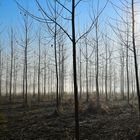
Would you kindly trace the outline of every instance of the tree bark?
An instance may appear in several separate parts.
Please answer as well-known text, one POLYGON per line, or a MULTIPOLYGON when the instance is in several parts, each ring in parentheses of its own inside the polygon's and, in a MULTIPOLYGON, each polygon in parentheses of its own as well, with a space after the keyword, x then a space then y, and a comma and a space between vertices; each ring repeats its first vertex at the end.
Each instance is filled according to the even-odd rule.
POLYGON ((11 61, 10 74, 10 85, 9 96, 9 100, 11 104, 12 101, 12 80, 13 74, 12 76, 13 72, 13 29, 11 29, 11 61))
POLYGON ((140 93, 139 82, 138 71, 137 56, 136 50, 135 37, 135 21, 134 6, 134 0, 130 1, 132 2, 132 42, 133 46, 134 58, 135 74, 136 80, 136 85, 138 100, 138 104, 139 114, 140 112, 140 93))
POLYGON ((41 38, 40 33, 39 31, 39 36, 38 41, 39 45, 38 43, 39 47, 38 45, 39 49, 38 47, 39 51, 38 62, 38 104, 40 101, 40 73, 41 75, 40 66, 40 61, 41 55, 40 57, 41 54, 40 53, 41 49, 40 51, 41 47, 40 49, 41 45, 41 38))
POLYGON ((95 24, 96 28, 96 100, 97 108, 99 108, 100 104, 99 90, 99 47, 98 49, 99 45, 98 42, 99 44, 98 39, 98 19, 96 22, 96 26, 95 24))
POLYGON ((78 111, 79 105, 78 96, 77 81, 77 77, 76 62, 76 47, 75 32, 75 0, 72 0, 72 37, 73 53, 73 70, 74 86, 74 92, 75 108, 75 136, 76 140, 79 140, 79 109, 78 111))

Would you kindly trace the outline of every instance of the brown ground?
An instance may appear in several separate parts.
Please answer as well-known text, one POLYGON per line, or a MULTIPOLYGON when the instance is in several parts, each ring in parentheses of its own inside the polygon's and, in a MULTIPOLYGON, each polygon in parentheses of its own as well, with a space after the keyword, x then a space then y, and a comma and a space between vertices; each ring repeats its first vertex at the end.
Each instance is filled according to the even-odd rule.
MULTIPOLYGON (((74 140, 74 114, 72 102, 68 102, 63 104, 61 108, 61 114, 54 113, 55 108, 55 104, 48 102, 42 102, 38 105, 33 105, 29 108, 23 107, 21 103, 8 104, 0 104, 0 140, 29 140, 33 139, 40 140, 74 140)), ((80 140, 131 140, 136 139, 136 135, 138 134, 139 128, 138 128, 140 123, 138 119, 137 106, 135 105, 126 105, 126 103, 122 101, 117 101, 105 105, 105 104, 101 106, 101 110, 97 111, 93 103, 91 101, 89 104, 85 103, 80 104, 80 140)))

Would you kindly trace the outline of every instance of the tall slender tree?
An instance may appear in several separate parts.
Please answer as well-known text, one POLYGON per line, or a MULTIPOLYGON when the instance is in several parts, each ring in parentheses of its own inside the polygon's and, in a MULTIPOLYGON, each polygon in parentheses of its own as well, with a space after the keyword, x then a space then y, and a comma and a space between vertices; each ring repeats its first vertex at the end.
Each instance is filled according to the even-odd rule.
MULTIPOLYGON (((57 4, 63 8, 61 9, 63 9, 70 14, 71 19, 69 21, 71 21, 71 35, 68 30, 67 32, 65 28, 62 24, 60 24, 58 20, 56 20, 56 16, 54 16, 55 18, 52 18, 45 10, 41 4, 38 0, 35 0, 36 3, 39 9, 39 12, 40 10, 43 17, 44 18, 37 17, 39 16, 34 15, 24 8, 17 2, 18 5, 21 10, 35 19, 41 22, 50 23, 54 23, 55 25, 54 31, 55 29, 56 31, 56 27, 58 27, 65 33, 72 43, 73 65, 73 70, 74 92, 74 98, 75 104, 74 102, 75 108, 75 136, 76 140, 79 140, 79 114, 78 110, 79 106, 78 95, 77 81, 77 77, 76 54, 76 45, 79 40, 90 32, 93 28, 98 18, 105 8, 108 2, 108 1, 106 2, 104 7, 102 9, 98 14, 94 21, 91 24, 86 32, 85 32, 76 39, 76 33, 75 26, 76 28, 75 21, 75 10, 77 7, 82 1, 80 0, 76 2, 77 1, 73 0, 71 2, 71 10, 65 6, 65 4, 58 0, 55 0, 54 4, 58 3, 57 4)), ((56 46, 56 38, 55 40, 56 34, 54 34, 54 49, 56 46)), ((69 18, 64 18, 62 19, 66 19, 68 23, 68 19, 69 18)), ((55 9, 54 7, 53 10, 55 9)), ((62 15, 61 17, 63 17, 62 15)), ((56 55, 54 56, 56 57, 56 55)), ((54 59, 56 60, 56 58, 54 59)))
POLYGON ((40 101, 40 80, 41 72, 40 68, 41 60, 41 33, 39 30, 38 41, 38 104, 40 101))
POLYGON ((134 3, 135 5, 134 0, 131 0, 131 4, 132 14, 132 43, 133 47, 134 59, 135 72, 136 82, 137 95, 138 99, 138 107, 140 113, 140 94, 139 81, 138 70, 137 55, 136 49, 135 34, 135 16, 134 3))
POLYGON ((11 27, 11 41, 10 45, 11 49, 11 62, 10 66, 11 64, 10 69, 10 83, 9 96, 9 100, 11 104, 12 101, 12 86, 13 72, 13 63, 14 49, 14 44, 13 40, 14 40, 13 30, 11 27))

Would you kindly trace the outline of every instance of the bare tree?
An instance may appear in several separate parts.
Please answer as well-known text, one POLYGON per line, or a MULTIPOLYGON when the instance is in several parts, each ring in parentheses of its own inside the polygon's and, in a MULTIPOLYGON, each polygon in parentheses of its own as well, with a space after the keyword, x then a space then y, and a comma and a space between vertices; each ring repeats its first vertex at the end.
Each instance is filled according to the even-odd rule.
POLYGON ((38 41, 38 104, 40 101, 40 78, 41 72, 40 68, 41 58, 41 35, 39 30, 38 41))
POLYGON ((17 90, 17 83, 18 69, 18 64, 19 66, 18 62, 18 58, 17 54, 16 50, 17 52, 16 48, 14 48, 14 52, 13 61, 13 96, 16 96, 17 90))
MULTIPOLYGON (((27 10, 22 7, 17 1, 17 3, 20 9, 24 11, 24 12, 32 17, 37 20, 41 22, 50 23, 48 22, 53 22, 55 25, 55 32, 57 26, 64 32, 71 41, 72 42, 73 54, 73 71, 74 87, 74 91, 75 109, 75 128, 76 132, 75 134, 76 140, 79 140, 79 121, 78 104, 79 106, 78 97, 77 79, 76 57, 76 45, 79 40, 84 36, 89 33, 95 24, 99 16, 103 11, 107 4, 107 2, 103 8, 92 23, 91 24, 88 30, 81 35, 78 39, 76 39, 75 22, 75 10, 77 6, 78 6, 80 2, 81 4, 81 0, 77 1, 77 2, 74 0, 71 1, 71 10, 68 9, 64 4, 57 0, 55 0, 55 4, 57 3, 59 5, 70 14, 71 20, 71 35, 67 32, 63 26, 56 20, 56 15, 55 18, 53 18, 47 14, 47 13, 41 4, 38 0, 35 0, 36 3, 39 9, 39 12, 40 10, 43 17, 44 18, 38 17, 36 16, 31 13, 27 10)), ((54 34, 54 49, 56 46, 56 34, 54 34)), ((56 54, 55 56, 55 61, 56 59, 56 54)), ((63 18, 66 19, 68 18, 63 18)))
POLYGON ((108 86, 108 48, 107 39, 106 37, 105 46, 105 91, 106 101, 108 101, 108 90, 107 92, 108 86))
POLYGON ((13 29, 11 27, 11 45, 10 43, 11 49, 11 62, 10 66, 11 64, 10 69, 10 85, 9 94, 9 98, 10 104, 12 101, 12 85, 13 71, 13 62, 14 50, 13 46, 14 47, 13 41, 14 37, 13 33, 13 29))
POLYGON ((98 20, 97 18, 96 25, 96 30, 95 28, 96 32, 96 94, 97 98, 96 100, 97 106, 98 109, 100 105, 100 101, 99 90, 99 42, 98 29, 98 20))
MULTIPOLYGON (((35 97, 35 93, 36 85, 36 60, 34 60, 33 73, 33 97, 35 97)), ((34 51, 34 55, 35 57, 35 53, 34 51)))
POLYGON ((135 72, 136 82, 137 93, 138 99, 138 103, 139 113, 140 111, 140 94, 139 81, 138 70, 137 55, 136 50, 135 35, 135 19, 134 4, 134 0, 131 0, 131 4, 132 14, 132 43, 133 47, 134 59, 135 72))
POLYGON ((22 90, 23 95, 24 103, 27 107, 28 91, 28 55, 29 49, 28 49, 30 45, 32 42, 31 37, 30 39, 31 31, 32 23, 29 19, 29 18, 28 14, 24 13, 21 13, 20 11, 21 16, 22 14, 23 20, 23 34, 21 34, 21 38, 20 41, 16 40, 17 44, 23 48, 23 73, 22 77, 23 75, 22 84, 23 82, 22 87, 23 92, 22 90))
POLYGON ((124 101, 125 96, 124 98, 124 47, 123 49, 121 44, 121 49, 120 52, 121 50, 120 55, 120 61, 121 67, 120 80, 120 92, 122 96, 121 96, 124 101))
POLYGON ((131 25, 129 17, 131 13, 130 11, 130 7, 129 5, 130 3, 126 0, 127 1, 123 2, 120 1, 123 6, 123 8, 120 8, 116 5, 112 3, 113 7, 120 19, 118 20, 115 19, 117 25, 116 26, 115 28, 112 24, 112 27, 114 31, 117 36, 118 38, 119 36, 121 50, 120 53, 121 67, 120 82, 121 80, 120 85, 120 91, 122 95, 123 100, 124 98, 124 88, 125 80, 124 82, 125 72, 124 74, 125 70, 126 70, 126 74, 127 86, 127 100, 129 105, 129 95, 130 97, 129 88, 129 51, 130 49, 133 53, 133 49, 130 48, 130 43, 128 42, 132 41, 130 39, 131 34, 130 36, 130 29, 131 25), (125 19, 124 17, 120 15, 116 9, 116 8, 120 10, 120 11, 125 13, 125 19), (125 62, 125 58, 126 56, 126 63, 125 62), (117 26, 120 25, 121 25, 121 27, 117 26), (126 51, 126 55, 125 56, 125 51, 126 51), (126 65, 126 69, 125 68, 125 63, 126 65), (124 49, 125 46, 126 50, 124 49))
POLYGON ((88 50, 87 37, 85 37, 85 41, 86 49, 86 93, 87 95, 86 100, 88 103, 89 98, 89 94, 88 85, 88 50))
POLYGON ((45 49, 44 51, 44 97, 46 94, 46 84, 47 80, 46 82, 47 78, 47 61, 46 63, 47 59, 47 53, 45 49))
POLYGON ((80 65, 79 69, 80 71, 80 76, 79 74, 80 77, 80 81, 79 79, 80 83, 80 86, 79 84, 80 88, 80 100, 82 96, 82 66, 81 53, 81 45, 80 47, 80 59, 79 57, 80 61, 79 59, 80 63, 79 61, 80 65))
POLYGON ((8 54, 6 57, 6 78, 5 76, 6 81, 5 82, 6 88, 5 92, 6 90, 6 97, 8 97, 8 87, 9 81, 8 83, 9 79, 9 63, 8 54))
MULTIPOLYGON (((2 60, 2 48, 0 43, 0 98, 2 94, 2 70, 3 70, 3 60, 2 60)), ((1 43, 1 42, 0 42, 1 43)))
POLYGON ((65 51, 66 53, 64 46, 64 41, 62 36, 60 36, 60 42, 58 43, 59 45, 59 53, 58 51, 59 55, 59 102, 60 104, 63 97, 64 93, 64 82, 65 70, 64 66, 65 58, 65 51))

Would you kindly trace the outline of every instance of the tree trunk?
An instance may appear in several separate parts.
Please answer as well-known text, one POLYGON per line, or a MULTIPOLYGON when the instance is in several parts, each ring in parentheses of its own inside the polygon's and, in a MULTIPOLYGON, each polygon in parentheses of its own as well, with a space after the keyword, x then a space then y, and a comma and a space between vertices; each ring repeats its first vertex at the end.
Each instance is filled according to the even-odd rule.
POLYGON ((28 45, 28 23, 29 22, 25 21, 25 103, 27 106, 27 100, 28 96, 27 98, 28 92, 28 74, 27 76, 28 69, 27 71, 28 65, 27 57, 27 53, 28 49, 27 51, 28 45))
MULTIPOLYGON (((9 76, 8 75, 9 75, 9 66, 8 66, 8 58, 7 58, 7 62, 6 62, 6 97, 8 97, 8 81, 9 81, 9 78, 8 78, 9 76)), ((8 57, 8 56, 7 56, 8 57)))
POLYGON ((13 29, 11 29, 11 61, 10 74, 10 85, 9 96, 9 100, 11 104, 12 98, 12 78, 13 74, 12 76, 13 72, 13 29))
POLYGON ((75 108, 75 136, 76 140, 79 140, 79 107, 78 94, 77 81, 77 77, 76 62, 76 47, 75 32, 75 0, 72 0, 72 37, 73 53, 73 70, 74 86, 74 92, 75 108))
POLYGON ((57 29, 56 18, 57 14, 56 16, 56 0, 55 2, 55 27, 54 31, 55 29, 54 34, 54 45, 55 59, 55 63, 56 77, 56 108, 58 112, 59 108, 59 99, 58 86, 58 81, 59 83, 58 79, 59 81, 58 76, 58 72, 57 59, 57 50, 56 46, 57 48, 56 43, 57 29))
POLYGON ((46 81, 47 73, 46 75, 47 70, 46 59, 46 55, 47 55, 45 50, 44 58, 45 56, 44 63, 44 97, 46 94, 46 81))
POLYGON ((41 74, 40 69, 40 52, 41 38, 40 33, 39 31, 39 36, 38 40, 39 42, 38 41, 39 45, 38 43, 39 47, 38 45, 39 49, 38 47, 39 51, 38 64, 38 104, 40 101, 40 72, 41 74))
POLYGON ((105 62, 106 60, 105 64, 106 62, 105 67, 105 90, 106 102, 108 101, 108 95, 107 91, 108 87, 108 60, 107 47, 107 42, 106 40, 105 49, 106 55, 105 62))
POLYGON ((82 68, 81 55, 81 47, 80 50, 80 100, 82 96, 82 68))
MULTIPOLYGON (((120 74, 120 93, 121 93, 121 98, 124 100, 125 97, 124 97, 124 51, 123 48, 121 49, 121 56, 120 56, 120 60, 121 60, 121 74, 120 74)), ((121 46, 122 47, 122 46, 121 46)))
POLYGON ((96 22, 96 26, 95 24, 96 28, 96 97, 97 95, 96 100, 97 107, 98 109, 100 105, 99 92, 99 84, 98 86, 99 82, 99 51, 98 53, 99 49, 98 46, 99 48, 98 44, 99 46, 98 41, 98 19, 96 22))
POLYGON ((35 89, 36 85, 35 87, 36 83, 35 80, 36 82, 36 77, 35 79, 36 75, 36 69, 35 62, 34 60, 34 64, 33 77, 33 97, 35 97, 35 89))
POLYGON ((2 66, 3 68, 2 64, 3 66, 2 61, 2 50, 0 46, 0 98, 2 94, 2 66))
POLYGON ((134 58, 135 74, 136 78, 136 85, 138 100, 138 104, 139 114, 140 112, 140 95, 139 82, 138 71, 137 56, 136 50, 135 37, 135 19, 134 15, 135 17, 134 10, 134 0, 132 0, 132 42, 133 46, 134 58))
POLYGON ((88 56, 87 43, 87 37, 86 39, 86 43, 85 41, 86 45, 86 96, 87 94, 86 98, 86 102, 88 102, 89 98, 89 94, 88 91, 89 93, 88 88, 88 56))

